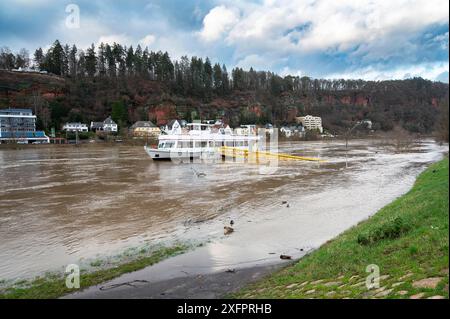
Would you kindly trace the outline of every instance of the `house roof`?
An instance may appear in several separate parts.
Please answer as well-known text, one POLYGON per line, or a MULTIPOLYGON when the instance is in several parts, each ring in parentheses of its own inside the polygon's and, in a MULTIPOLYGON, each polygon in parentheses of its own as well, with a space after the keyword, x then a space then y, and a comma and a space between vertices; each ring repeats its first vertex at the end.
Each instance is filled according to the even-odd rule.
POLYGON ((110 118, 112 117, 108 117, 108 118, 104 120, 103 124, 117 124, 110 118))
POLYGON ((91 128, 102 128, 103 126, 103 122, 91 122, 91 128))
POLYGON ((30 109, 11 108, 7 108, 9 109, 2 109, 1 108, 0 113, 21 113, 19 112, 26 113, 32 113, 32 110, 30 109))
POLYGON ((176 120, 172 120, 167 123, 167 126, 170 130, 172 127, 175 123, 176 122, 178 122, 178 120, 174 119, 176 120))
POLYGON ((156 127, 156 125, 150 121, 138 121, 132 125, 131 128, 134 129, 140 127, 156 127))

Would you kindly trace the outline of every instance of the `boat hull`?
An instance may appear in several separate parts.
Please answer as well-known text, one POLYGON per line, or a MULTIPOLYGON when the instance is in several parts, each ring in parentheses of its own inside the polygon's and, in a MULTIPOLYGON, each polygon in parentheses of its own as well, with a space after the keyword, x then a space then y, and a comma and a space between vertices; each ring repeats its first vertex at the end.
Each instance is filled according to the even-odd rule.
POLYGON ((205 155, 210 153, 203 150, 180 151, 174 150, 169 150, 157 149, 145 147, 146 153, 154 160, 161 160, 159 161, 168 160, 177 160, 194 159, 201 158, 205 155))

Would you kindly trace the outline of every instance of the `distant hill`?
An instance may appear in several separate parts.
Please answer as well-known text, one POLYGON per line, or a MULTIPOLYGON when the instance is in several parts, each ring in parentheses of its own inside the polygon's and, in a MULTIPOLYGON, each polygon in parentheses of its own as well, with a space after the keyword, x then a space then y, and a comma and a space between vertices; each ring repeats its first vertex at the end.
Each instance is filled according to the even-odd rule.
POLYGON ((119 119, 124 127, 139 120, 151 120, 161 126, 172 118, 197 119, 211 119, 222 118, 233 126, 249 123, 263 124, 269 122, 279 125, 293 123, 296 116, 311 114, 323 117, 324 127, 333 132, 340 132, 357 120, 371 119, 376 129, 387 131, 398 125, 414 133, 429 133, 433 131, 438 120, 441 108, 448 107, 448 84, 433 82, 419 78, 404 80, 372 82, 347 80, 326 81, 307 78, 277 77, 280 82, 279 88, 273 82, 269 88, 246 86, 239 88, 232 87, 225 93, 196 94, 192 92, 184 92, 169 82, 158 81, 135 75, 119 77, 66 77, 33 73, 23 73, 0 70, 0 108, 11 107, 32 107, 38 116, 38 124, 41 129, 49 129, 53 126, 59 129, 65 121, 79 121, 86 122, 102 120, 112 113, 115 106, 124 108, 124 115, 119 119), (302 84, 295 81, 308 81, 302 84))

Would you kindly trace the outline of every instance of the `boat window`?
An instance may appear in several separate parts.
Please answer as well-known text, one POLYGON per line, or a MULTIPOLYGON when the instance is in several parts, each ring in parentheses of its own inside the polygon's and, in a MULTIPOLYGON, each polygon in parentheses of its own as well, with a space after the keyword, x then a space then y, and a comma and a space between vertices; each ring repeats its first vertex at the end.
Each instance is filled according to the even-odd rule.
POLYGON ((202 148, 207 147, 207 143, 208 142, 204 141, 202 143, 201 141, 201 146, 202 148))
POLYGON ((165 142, 165 144, 164 148, 173 148, 175 143, 173 142, 165 142))

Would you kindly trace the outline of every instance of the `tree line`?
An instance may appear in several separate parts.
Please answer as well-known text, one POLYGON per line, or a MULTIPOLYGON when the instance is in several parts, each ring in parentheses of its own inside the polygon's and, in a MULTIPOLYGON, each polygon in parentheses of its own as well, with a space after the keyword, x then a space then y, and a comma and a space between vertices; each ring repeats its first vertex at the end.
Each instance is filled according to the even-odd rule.
POLYGON ((75 45, 61 44, 57 39, 45 53, 41 47, 34 51, 33 59, 29 58, 28 50, 23 49, 15 55, 7 48, 2 48, 0 52, 0 68, 11 70, 15 68, 32 66, 37 69, 61 76, 75 78, 83 78, 106 77, 116 79, 131 77, 139 77, 151 80, 163 82, 169 86, 173 93, 198 97, 224 96, 234 91, 244 91, 251 90, 268 92, 276 97, 284 92, 300 93, 305 92, 334 92, 347 90, 364 90, 373 87, 375 82, 359 80, 340 80, 313 79, 309 77, 289 76, 282 77, 272 72, 266 71, 244 70, 236 66, 229 74, 225 65, 217 63, 213 65, 209 58, 183 56, 178 60, 172 60, 167 52, 157 51, 150 51, 147 47, 143 49, 140 45, 127 47, 117 43, 112 44, 102 43, 96 48, 93 44, 85 50, 79 49, 75 45))
POLYGON ((9 70, 21 67, 30 67, 67 78, 68 94, 50 103, 51 116, 56 124, 61 120, 86 120, 88 115, 95 118, 102 117, 111 111, 111 105, 118 101, 122 101, 115 109, 127 109, 131 117, 119 116, 123 123, 148 118, 148 110, 163 101, 171 101, 180 108, 181 116, 188 117, 194 111, 204 117, 213 118, 219 115, 230 120, 233 125, 248 123, 265 123, 284 124, 293 122, 294 114, 311 114, 321 116, 325 126, 337 131, 350 125, 354 121, 369 118, 382 130, 389 130, 399 124, 409 131, 423 133, 432 131, 441 112, 436 103, 448 103, 448 84, 416 78, 403 80, 373 81, 336 79, 332 80, 293 76, 280 76, 272 72, 236 67, 229 72, 224 64, 214 63, 208 58, 182 56, 179 60, 172 60, 167 52, 155 52, 141 46, 129 47, 116 43, 91 46, 85 50, 55 41, 48 51, 38 47, 31 59, 27 50, 23 49, 14 55, 8 48, 0 48, 0 68, 9 70), (149 90, 149 81, 156 81, 162 92, 161 97, 154 97, 149 90), (216 96, 223 98, 222 106, 210 104, 216 96), (259 107, 258 115, 250 108, 255 105, 259 107), (240 96, 239 92, 249 93, 240 96))

